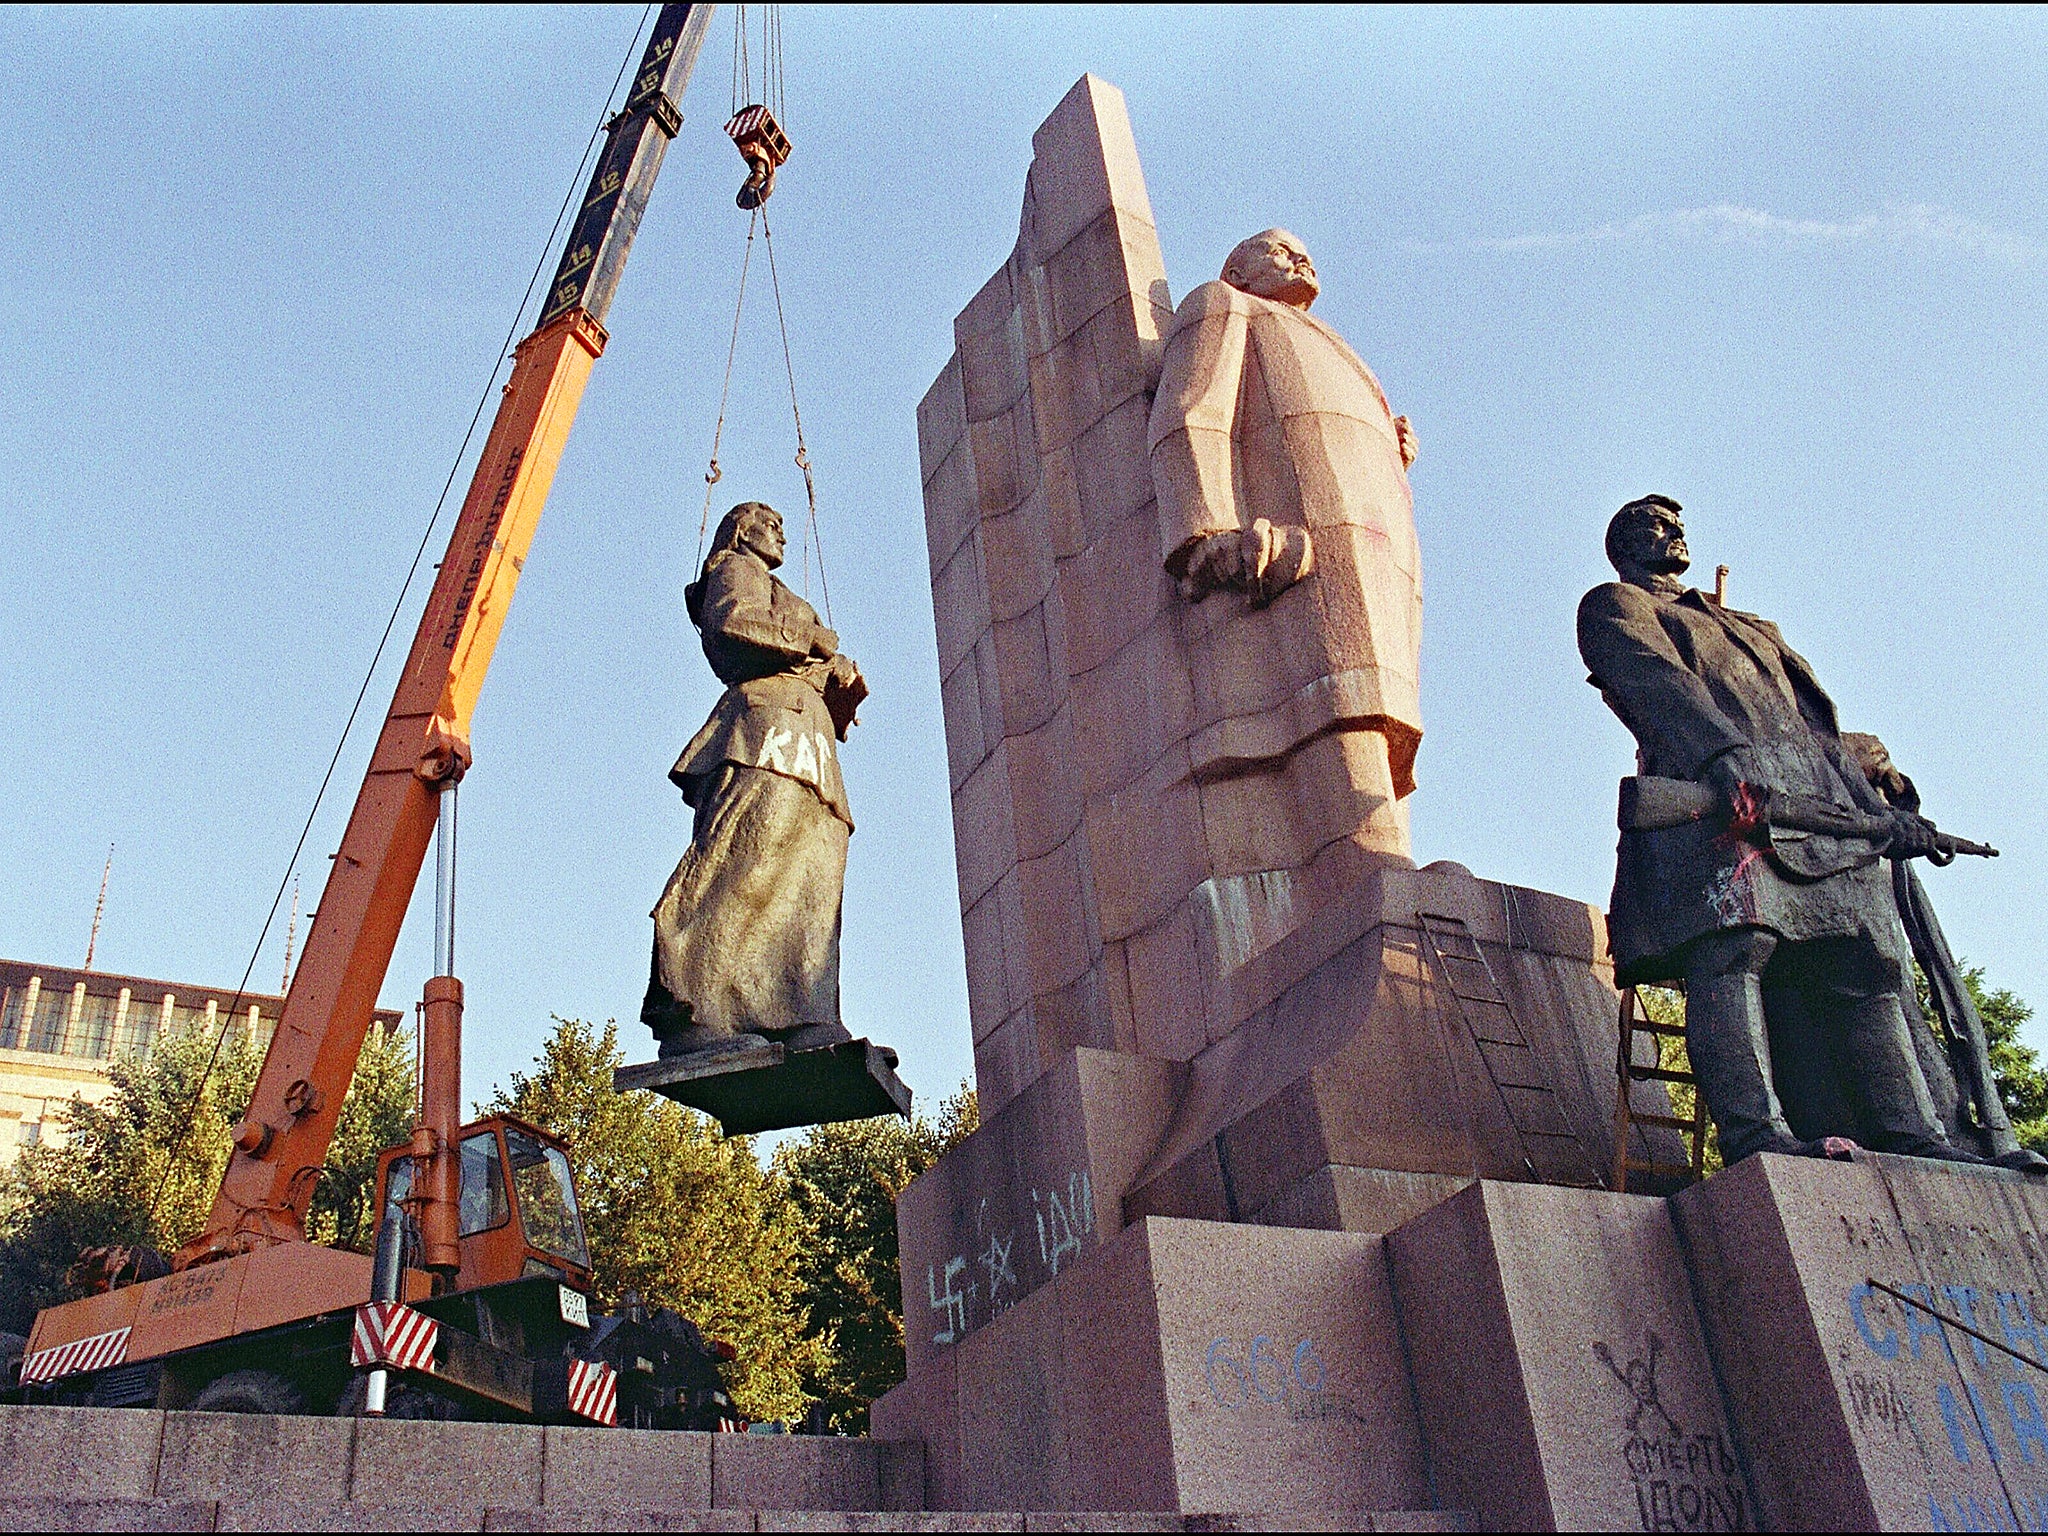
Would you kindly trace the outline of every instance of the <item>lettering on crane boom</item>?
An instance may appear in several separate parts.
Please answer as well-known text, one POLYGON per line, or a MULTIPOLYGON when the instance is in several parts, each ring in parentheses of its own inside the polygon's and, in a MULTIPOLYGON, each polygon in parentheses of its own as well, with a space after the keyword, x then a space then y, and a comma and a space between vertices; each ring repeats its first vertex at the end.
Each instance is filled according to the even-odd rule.
POLYGON ((484 524, 472 546, 473 552, 455 603, 454 611, 442 637, 442 648, 453 651, 481 580, 483 567, 496 542, 496 538, 525 450, 521 444, 511 451, 484 524))

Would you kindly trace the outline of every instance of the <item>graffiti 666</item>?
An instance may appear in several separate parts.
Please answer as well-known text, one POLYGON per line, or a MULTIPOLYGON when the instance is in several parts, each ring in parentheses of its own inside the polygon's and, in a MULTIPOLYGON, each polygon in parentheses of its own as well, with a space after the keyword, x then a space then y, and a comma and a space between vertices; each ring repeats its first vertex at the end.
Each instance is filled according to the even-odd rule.
POLYGON ((1277 1405, 1322 1392, 1326 1373, 1311 1338, 1302 1338, 1289 1350, 1277 1343, 1274 1336, 1261 1334, 1253 1337, 1247 1349, 1225 1336, 1213 1339, 1204 1356, 1205 1380, 1216 1404, 1233 1409, 1256 1400, 1277 1405))

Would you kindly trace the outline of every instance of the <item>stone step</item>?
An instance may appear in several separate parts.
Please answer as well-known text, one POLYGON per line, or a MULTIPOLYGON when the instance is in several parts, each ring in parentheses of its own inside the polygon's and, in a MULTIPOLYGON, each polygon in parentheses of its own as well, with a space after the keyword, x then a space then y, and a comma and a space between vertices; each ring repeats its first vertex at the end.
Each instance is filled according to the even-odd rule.
POLYGON ((0 1497, 0 1531, 126 1531, 189 1532, 290 1530, 312 1532, 431 1530, 466 1531, 841 1532, 1092 1532, 1467 1531, 1475 1528, 1469 1517, 1453 1513, 1422 1511, 1335 1515, 1177 1514, 1137 1512, 969 1512, 688 1509, 642 1506, 492 1507, 361 1500, 312 1500, 254 1496, 213 1500, 117 1498, 0 1497))
POLYGON ((0 1406, 0 1530, 323 1531, 1101 1531, 1464 1530, 1469 1521, 1431 1512, 1313 1515, 925 1511, 924 1450, 915 1444, 837 1437, 739 1435, 114 1409, 0 1406))

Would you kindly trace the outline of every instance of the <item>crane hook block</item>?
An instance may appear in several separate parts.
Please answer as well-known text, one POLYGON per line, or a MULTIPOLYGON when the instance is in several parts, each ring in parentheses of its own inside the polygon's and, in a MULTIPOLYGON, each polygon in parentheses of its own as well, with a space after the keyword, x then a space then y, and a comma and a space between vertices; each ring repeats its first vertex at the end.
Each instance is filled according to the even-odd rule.
POLYGON ((725 132, 732 138, 749 169, 748 177, 736 196, 737 207, 751 212, 763 205, 773 190, 775 172, 789 157, 792 145, 767 105, 754 104, 743 108, 726 123, 725 132))

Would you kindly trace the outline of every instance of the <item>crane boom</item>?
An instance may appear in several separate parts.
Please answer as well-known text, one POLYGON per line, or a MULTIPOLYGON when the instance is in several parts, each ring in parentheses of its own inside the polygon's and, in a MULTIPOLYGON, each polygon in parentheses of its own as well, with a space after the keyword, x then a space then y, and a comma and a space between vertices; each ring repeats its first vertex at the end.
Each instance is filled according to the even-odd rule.
POLYGON ((712 5, 663 5, 623 110, 616 117, 567 240, 536 329, 522 341, 347 825, 207 1226, 175 1259, 177 1269, 304 1237, 304 1221, 435 825, 441 787, 459 778, 470 762, 469 721, 591 369, 606 343, 603 323, 668 143, 681 126, 680 100, 709 27, 712 5))

